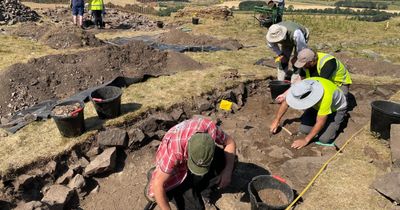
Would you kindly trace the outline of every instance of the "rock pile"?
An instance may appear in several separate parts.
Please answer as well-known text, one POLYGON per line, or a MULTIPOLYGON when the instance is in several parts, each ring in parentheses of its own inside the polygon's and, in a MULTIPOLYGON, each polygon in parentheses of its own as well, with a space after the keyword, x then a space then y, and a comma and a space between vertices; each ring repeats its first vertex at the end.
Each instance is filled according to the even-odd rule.
POLYGON ((0 25, 4 25, 7 24, 12 25, 18 22, 33 21, 35 21, 39 19, 39 15, 34 11, 20 3, 20 1, 18 0, 3 0, 1 1, 0 2, 0 25))

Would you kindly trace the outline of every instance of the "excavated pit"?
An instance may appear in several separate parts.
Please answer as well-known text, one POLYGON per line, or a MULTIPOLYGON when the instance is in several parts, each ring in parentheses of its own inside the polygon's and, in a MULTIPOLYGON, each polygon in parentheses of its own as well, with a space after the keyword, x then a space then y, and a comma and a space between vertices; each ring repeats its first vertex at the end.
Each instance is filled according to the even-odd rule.
MULTIPOLYGON (((25 169, 3 178, 3 196, 10 206, 20 205, 33 200, 41 200, 49 186, 53 186, 56 181, 68 174, 68 170, 75 169, 69 179, 63 181, 61 185, 76 186, 70 183, 76 183, 76 177, 84 176, 85 185, 77 187, 75 200, 65 203, 67 207, 79 207, 85 209, 127 209, 131 208, 142 209, 147 203, 143 195, 143 190, 146 183, 146 172, 152 166, 156 150, 162 137, 169 128, 195 114, 214 115, 220 119, 223 130, 234 138, 237 144, 237 154, 239 158, 239 163, 234 173, 231 186, 224 190, 222 195, 214 195, 215 206, 219 209, 249 209, 250 205, 247 193, 247 184, 255 175, 268 174, 278 175, 286 179, 290 186, 297 191, 302 190, 326 159, 336 152, 335 147, 325 147, 311 144, 300 150, 289 148, 295 138, 282 131, 270 138, 268 130, 278 105, 272 103, 267 85, 268 81, 256 81, 247 84, 243 84, 224 92, 214 92, 184 104, 176 104, 171 110, 161 111, 153 110, 119 128, 107 128, 94 137, 92 142, 77 146, 71 153, 62 156, 46 164, 34 166, 29 170, 25 169), (96 158, 101 151, 108 151, 115 147, 115 167, 103 173, 85 175, 85 167, 96 158), (111 143, 101 143, 105 137, 119 132, 126 133, 127 137, 119 146, 103 146, 111 143), (235 102, 238 106, 230 113, 218 110, 218 103, 222 98, 235 102), (75 170, 77 164, 80 170, 75 170)), ((357 106, 351 111, 347 126, 335 142, 339 145, 368 122, 370 115, 370 102, 382 99, 387 99, 398 90, 399 86, 389 85, 374 86, 364 85, 352 85, 351 92, 356 98, 357 106)), ((295 134, 299 124, 298 119, 301 112, 290 109, 285 116, 286 122, 285 127, 295 134)), ((376 160, 374 164, 385 164, 376 160)), ((375 150, 370 152, 376 155, 375 150)), ((388 167, 381 165, 382 168, 388 167)))

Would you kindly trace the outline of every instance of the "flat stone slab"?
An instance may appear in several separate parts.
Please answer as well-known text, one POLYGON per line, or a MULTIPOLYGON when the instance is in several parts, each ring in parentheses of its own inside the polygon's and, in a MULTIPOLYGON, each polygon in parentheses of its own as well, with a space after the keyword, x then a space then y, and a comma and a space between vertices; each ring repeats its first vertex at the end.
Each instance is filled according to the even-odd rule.
POLYGON ((392 172, 390 173, 389 173, 379 177, 373 182, 372 187, 379 192, 392 200, 398 202, 396 203, 400 203, 400 172, 392 172))
POLYGON ((398 168, 400 168, 400 124, 392 124, 391 126, 390 143, 391 155, 393 166, 393 167, 398 168))
POLYGON ((125 130, 117 128, 113 128, 99 133, 98 137, 98 141, 99 145, 105 146, 109 146, 126 147, 128 142, 127 134, 125 130))
POLYGON ((105 150, 92 161, 90 163, 85 169, 84 173, 86 176, 90 176, 114 170, 116 165, 116 156, 117 156, 115 147, 113 147, 105 150))

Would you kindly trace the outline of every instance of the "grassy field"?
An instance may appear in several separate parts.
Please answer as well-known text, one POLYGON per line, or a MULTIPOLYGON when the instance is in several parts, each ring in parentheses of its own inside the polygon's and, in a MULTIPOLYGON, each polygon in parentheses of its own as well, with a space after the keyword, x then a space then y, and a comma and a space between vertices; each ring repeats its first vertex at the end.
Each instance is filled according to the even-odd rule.
MULTIPOLYGON (((144 83, 136 84, 124 89, 122 103, 139 103, 143 105, 140 109, 133 112, 128 112, 118 118, 103 123, 97 120, 93 106, 89 103, 85 106, 85 114, 89 131, 78 138, 67 139, 60 136, 54 122, 50 121, 33 123, 26 127, 16 134, 1 138, 0 153, 0 174, 5 174, 19 168, 41 160, 52 158, 71 149, 75 145, 91 139, 100 126, 116 126, 139 116, 143 113, 153 108, 166 109, 176 103, 188 101, 193 97, 219 89, 223 89, 248 80, 264 79, 275 74, 275 69, 252 65, 258 59, 272 56, 271 50, 267 49, 265 37, 266 29, 259 27, 250 14, 235 14, 234 18, 228 21, 206 19, 202 19, 202 24, 195 26, 186 24, 181 27, 191 28, 193 34, 205 34, 223 38, 231 37, 237 39, 246 46, 241 51, 221 51, 213 53, 185 53, 193 58, 203 63, 208 63, 210 67, 204 70, 179 73, 175 75, 150 79, 144 83), (237 69, 241 76, 239 80, 228 80, 223 76, 232 69, 237 69)), ((285 20, 294 20, 308 27, 311 32, 310 46, 315 46, 321 43, 330 43, 332 51, 339 48, 345 51, 350 51, 356 56, 360 55, 360 49, 371 49, 394 62, 400 63, 400 46, 387 46, 375 44, 386 40, 397 39, 400 31, 400 19, 393 19, 388 30, 384 30, 386 24, 363 22, 349 20, 344 17, 331 16, 301 15, 299 16, 285 16, 285 20)), ((324 209, 334 206, 337 200, 333 199, 329 201, 330 206, 319 199, 319 195, 331 190, 326 190, 325 186, 329 186, 332 176, 338 175, 347 176, 347 169, 356 165, 363 166, 360 162, 359 144, 363 144, 369 138, 367 131, 359 135, 357 141, 345 151, 346 155, 333 164, 332 168, 317 183, 308 195, 312 202, 305 205, 309 210, 319 206, 324 209), (339 170, 342 174, 336 174, 339 170)), ((33 57, 37 57, 51 53, 66 53, 62 51, 55 51, 35 42, 19 38, 4 36, 0 36, 2 47, 0 53, 1 69, 14 63, 23 62, 33 57)), ((400 82, 400 78, 377 77, 373 78, 360 75, 352 75, 353 83, 376 84, 391 84, 400 82)), ((123 33, 119 32, 98 34, 97 37, 105 39, 120 36, 134 36, 140 33, 127 31, 123 33)), ((349 193, 342 190, 343 184, 354 184, 355 188, 359 183, 352 180, 344 180, 340 184, 333 182, 332 193, 349 193)), ((362 170, 367 170, 366 175, 371 176, 376 172, 369 167, 363 167, 362 170)), ((185 19, 170 19, 169 21, 179 21, 185 19)), ((371 198, 366 196, 363 202, 371 198)), ((372 141, 369 145, 376 145, 372 141)), ((365 186, 359 189, 365 190, 365 186)))
POLYGON ((26 40, 26 39, 9 36, 4 35, 0 35, 0 42, 2 45, 0 48, 0 70, 15 63, 23 62, 27 62, 29 59, 34 58, 40 57, 48 54, 55 53, 55 50, 36 42, 31 40, 26 40))

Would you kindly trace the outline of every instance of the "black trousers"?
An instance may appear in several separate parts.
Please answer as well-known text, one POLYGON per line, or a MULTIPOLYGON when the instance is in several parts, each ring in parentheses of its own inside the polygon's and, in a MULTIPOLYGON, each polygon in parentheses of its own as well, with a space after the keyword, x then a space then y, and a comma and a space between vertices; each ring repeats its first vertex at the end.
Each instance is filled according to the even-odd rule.
POLYGON ((102 12, 102 10, 94 10, 93 9, 92 14, 94 18, 94 24, 98 27, 103 27, 102 12))
POLYGON ((203 176, 198 176, 193 174, 188 171, 188 174, 183 183, 171 190, 167 192, 167 196, 176 206, 178 210, 201 210, 205 209, 204 203, 202 197, 202 196, 207 197, 212 193, 213 189, 217 187, 219 183, 217 183, 219 175, 225 167, 225 154, 222 148, 216 147, 212 164, 211 164, 209 172, 203 176))

